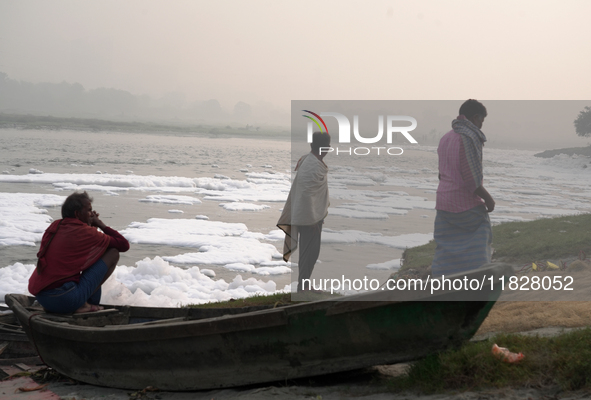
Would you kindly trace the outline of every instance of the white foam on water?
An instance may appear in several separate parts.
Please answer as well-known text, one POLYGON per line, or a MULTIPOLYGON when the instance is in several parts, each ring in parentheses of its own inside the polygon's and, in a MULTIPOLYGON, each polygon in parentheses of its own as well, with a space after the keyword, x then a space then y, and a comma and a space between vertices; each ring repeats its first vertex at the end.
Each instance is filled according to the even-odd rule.
MULTIPOLYGON (((52 184, 57 190, 78 191, 86 190, 101 191, 110 194, 132 190, 167 193, 189 192, 201 195, 207 200, 241 202, 285 202, 290 188, 289 175, 277 173, 251 173, 247 180, 236 180, 223 176, 216 178, 201 177, 197 178, 128 175, 112 174, 69 174, 47 173, 45 174, 11 175, 0 175, 0 182, 15 183, 52 184)), ((164 196, 149 196, 141 201, 171 204, 185 204, 185 200, 197 205, 201 200, 187 196, 171 195, 164 196)))
POLYGON ((376 270, 397 270, 401 268, 401 259, 396 259, 388 261, 382 263, 370 264, 366 266, 366 268, 376 270))
POLYGON ((270 206, 266 205, 260 205, 249 203, 234 202, 232 203, 224 203, 220 204, 220 206, 227 210, 232 211, 259 211, 270 208, 270 206))
POLYGON ((276 261, 270 261, 264 262, 259 265, 264 266, 287 266, 285 267, 297 266, 297 264, 295 263, 290 262, 286 262, 282 260, 278 260, 276 261))
MULTIPOLYGON (((99 174, 45 173, 37 175, 32 174, 24 175, 6 175, 0 176, 0 182, 19 183, 54 184, 59 187, 63 187, 67 183, 77 185, 95 185, 98 187, 109 187, 109 190, 115 190, 112 188, 125 188, 141 190, 143 189, 171 187, 178 188, 195 188, 196 185, 192 178, 180 177, 142 176, 130 175, 108 174, 99 174)), ((67 186, 69 191, 72 186, 67 186)))
POLYGON ((93 184, 88 184, 78 185, 73 183, 63 182, 59 182, 51 184, 58 190, 69 191, 93 191, 110 193, 125 192, 129 191, 129 188, 124 187, 108 186, 99 185, 93 184))
MULTIPOLYGON (((137 262, 135 267, 117 266, 113 274, 102 286, 102 292, 101 303, 113 305, 125 305, 153 307, 175 307, 188 304, 197 304, 249 297, 255 294, 269 294, 289 291, 290 285, 278 289, 276 283, 271 280, 266 282, 252 277, 244 279, 241 275, 237 275, 230 283, 222 279, 214 280, 215 273, 207 269, 200 270, 198 266, 184 269, 171 265, 158 256, 153 259, 147 258, 137 262)), ((4 296, 9 293, 29 294, 27 289, 29 278, 36 267, 31 264, 16 263, 0 269, 0 301, 4 301, 4 296)))
POLYGON ((285 183, 289 183, 291 179, 290 175, 277 172, 272 173, 270 172, 249 172, 251 173, 244 174, 250 179, 263 179, 273 181, 280 181, 285 183))
MULTIPOLYGON (((230 283, 222 279, 216 280, 211 277, 211 271, 205 273, 197 267, 185 269, 173 266, 158 256, 153 259, 147 258, 137 262, 135 267, 118 266, 114 274, 103 286, 102 302, 106 304, 123 305, 170 307, 189 304, 201 304, 211 302, 248 297, 257 294, 269 294, 277 292, 277 284, 271 280, 266 282, 253 278, 244 279, 241 275, 237 275, 230 283)), ((289 286, 279 289, 284 292, 289 286)))
POLYGON ((292 272, 290 267, 284 266, 263 266, 258 268, 251 264, 237 263, 232 263, 222 266, 226 269, 237 272, 243 272, 255 274, 264 276, 273 275, 278 275, 289 274, 292 272))
POLYGON ((264 239, 266 240, 275 241, 283 241, 285 238, 285 234, 282 230, 278 229, 269 232, 269 234, 264 235, 264 239))
POLYGON ((138 200, 141 202, 159 203, 168 204, 182 204, 186 205, 201 204, 201 200, 194 197, 189 196, 175 195, 150 195, 143 199, 138 200))
POLYGON ((144 223, 140 222, 132 222, 126 229, 120 232, 131 242, 136 243, 161 244, 165 245, 195 247, 199 245, 199 238, 203 236, 222 237, 240 236, 249 230, 244 223, 229 223, 217 221, 211 221, 200 219, 173 219, 151 218, 144 223))
POLYGON ((250 264, 238 263, 232 263, 224 265, 224 269, 225 268, 231 271, 238 272, 243 272, 254 273, 255 269, 254 265, 250 264))
POLYGON ((23 264, 18 262, 0 269, 0 302, 4 302, 4 298, 6 294, 14 293, 21 294, 29 294, 28 289, 28 281, 36 266, 32 264, 23 264))
POLYGON ((292 270, 288 267, 282 266, 279 266, 275 267, 260 267, 256 268, 255 273, 258 275, 266 276, 271 275, 278 275, 291 274, 292 270))
POLYGON ((35 242, 40 242, 44 232, 53 219, 47 214, 47 210, 40 207, 61 207, 66 197, 56 195, 48 194, 8 193, 0 193, 0 246, 7 246, 20 245, 35 246, 35 242))
POLYGON ((197 188, 196 193, 203 195, 204 200, 239 202, 284 202, 287 198, 290 188, 290 183, 284 174, 256 173, 247 174, 257 178, 248 178, 247 180, 219 179, 202 177, 193 179, 197 188))
MULTIPOLYGON (((120 233, 132 243, 153 244, 196 248, 198 252, 192 252, 163 258, 167 261, 184 264, 197 264, 224 265, 233 263, 260 264, 281 256, 274 245, 267 243, 262 243, 258 240, 266 239, 265 235, 248 231, 246 225, 241 223, 230 223, 193 219, 169 219, 151 218, 145 223, 135 222, 120 233)), ((274 233, 270 238, 274 238, 278 235, 274 233)))
POLYGON ((212 269, 204 269, 206 268, 200 270, 200 272, 206 276, 212 278, 216 276, 215 270, 214 272, 212 269))

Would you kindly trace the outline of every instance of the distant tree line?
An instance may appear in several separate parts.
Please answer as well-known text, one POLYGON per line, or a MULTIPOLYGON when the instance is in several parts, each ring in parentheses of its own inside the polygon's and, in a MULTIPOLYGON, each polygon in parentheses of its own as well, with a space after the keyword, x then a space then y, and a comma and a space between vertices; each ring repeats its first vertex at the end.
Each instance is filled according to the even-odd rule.
MULTIPOLYGON (((123 90, 108 88, 101 88, 86 90, 80 83, 34 83, 10 79, 6 73, 0 71, 0 112, 4 113, 46 115, 61 117, 104 118, 112 118, 128 120, 140 119, 144 120, 165 119, 212 122, 253 123, 255 117, 252 106, 240 100, 230 112, 223 109, 217 99, 187 103, 181 94, 174 94, 155 100, 146 95, 137 96, 123 90)), ((289 120, 289 116, 270 108, 256 115, 257 120, 274 123, 289 120)))
POLYGON ((138 107, 138 99, 128 92, 122 90, 102 88, 87 90, 77 82, 72 84, 64 82, 58 84, 50 83, 33 83, 9 79, 6 73, 0 72, 0 109, 4 111, 38 113, 57 115, 83 115, 88 116, 105 115, 103 116, 114 115, 134 112, 138 107))

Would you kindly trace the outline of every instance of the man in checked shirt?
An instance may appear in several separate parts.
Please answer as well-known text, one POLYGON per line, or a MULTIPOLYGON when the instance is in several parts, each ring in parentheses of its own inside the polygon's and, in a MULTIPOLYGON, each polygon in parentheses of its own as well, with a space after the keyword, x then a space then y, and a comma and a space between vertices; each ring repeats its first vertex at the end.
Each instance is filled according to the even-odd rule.
POLYGON ((432 276, 448 275, 473 270, 491 261, 492 230, 488 213, 494 210, 495 202, 483 185, 482 151, 486 138, 481 129, 488 112, 483 104, 476 100, 470 99, 463 103, 459 111, 459 115, 452 123, 452 130, 443 136, 438 146, 439 168, 439 182, 436 199, 436 207, 437 213, 435 221, 434 236, 437 245, 432 266, 432 276))

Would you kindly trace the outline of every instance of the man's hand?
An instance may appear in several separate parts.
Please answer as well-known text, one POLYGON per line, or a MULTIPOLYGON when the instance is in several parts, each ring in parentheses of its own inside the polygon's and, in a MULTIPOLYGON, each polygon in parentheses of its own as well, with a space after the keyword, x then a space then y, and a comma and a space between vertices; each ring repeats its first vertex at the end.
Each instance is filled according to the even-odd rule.
POLYGON ((483 186, 479 186, 474 193, 480 197, 485 201, 485 205, 489 213, 493 211, 494 211, 495 206, 495 202, 491 195, 488 192, 483 186))
POLYGON ((489 213, 493 211, 494 211, 495 206, 495 202, 493 198, 490 195, 488 199, 484 199, 485 201, 485 205, 489 213))
POLYGON ((98 227, 102 229, 107 226, 99 219, 100 214, 95 211, 91 211, 90 224, 90 225, 94 227, 98 227))

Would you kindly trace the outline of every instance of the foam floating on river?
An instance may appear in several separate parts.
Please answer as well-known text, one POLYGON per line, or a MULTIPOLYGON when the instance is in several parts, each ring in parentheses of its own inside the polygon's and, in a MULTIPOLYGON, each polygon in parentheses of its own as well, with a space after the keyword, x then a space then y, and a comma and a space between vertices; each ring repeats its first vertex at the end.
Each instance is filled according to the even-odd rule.
POLYGON ((237 263, 252 264, 256 265, 282 257, 273 244, 260 242, 260 240, 277 240, 278 232, 272 231, 269 236, 259 233, 249 231, 245 224, 239 223, 229 223, 196 219, 171 219, 151 218, 146 223, 134 222, 127 229, 120 231, 131 243, 154 244, 194 248, 198 251, 178 255, 164 257, 166 261, 183 264, 222 265, 237 263))
POLYGON ((141 202, 159 203, 168 204, 181 204, 185 205, 202 204, 201 200, 194 197, 189 196, 175 195, 150 195, 143 199, 138 200, 141 202))
POLYGON ((64 201, 66 197, 48 194, 10 193, 0 193, 0 246, 11 246, 18 245, 35 246, 35 242, 40 242, 44 232, 53 219, 48 215, 47 211, 42 207, 60 207, 64 201))
MULTIPOLYGON (((175 307, 188 304, 199 304, 247 297, 257 294, 270 294, 278 292, 286 292, 290 290, 290 284, 278 289, 276 284, 273 280, 264 281, 251 277, 245 279, 240 275, 235 276, 232 281, 227 282, 223 279, 216 280, 213 271, 194 266, 187 269, 173 266, 158 256, 153 259, 147 258, 137 262, 135 268, 122 265, 118 266, 112 276, 103 284, 101 302, 105 304, 157 307, 175 307)), ((36 267, 31 264, 16 263, 0 269, 0 302, 4 301, 4 296, 9 293, 18 293, 29 294, 27 290, 28 280, 36 267)))
POLYGON ((270 206, 266 205, 260 205, 249 203, 234 202, 232 203, 224 203, 220 204, 220 206, 227 210, 232 211, 259 211, 270 208, 270 206))

